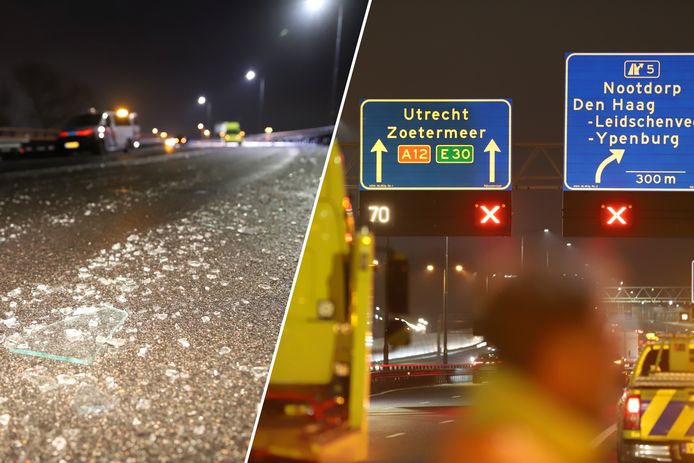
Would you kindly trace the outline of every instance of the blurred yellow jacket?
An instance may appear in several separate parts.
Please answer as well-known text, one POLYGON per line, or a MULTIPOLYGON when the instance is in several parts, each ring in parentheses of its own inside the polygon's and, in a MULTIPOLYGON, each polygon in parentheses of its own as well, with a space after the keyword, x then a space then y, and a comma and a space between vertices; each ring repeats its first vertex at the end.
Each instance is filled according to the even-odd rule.
POLYGON ((505 370, 494 373, 493 380, 478 388, 474 410, 465 426, 447 440, 441 461, 451 462, 504 463, 597 463, 604 454, 594 442, 600 431, 586 419, 562 407, 544 394, 530 381, 521 374, 505 370))

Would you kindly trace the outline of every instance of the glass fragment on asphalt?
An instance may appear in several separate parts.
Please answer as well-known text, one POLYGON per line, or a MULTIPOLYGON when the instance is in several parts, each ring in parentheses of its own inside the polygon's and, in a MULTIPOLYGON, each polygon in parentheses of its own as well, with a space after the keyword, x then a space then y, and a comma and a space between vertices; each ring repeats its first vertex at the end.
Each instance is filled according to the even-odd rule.
POLYGON ((20 377, 32 383, 42 394, 58 388, 59 386, 58 380, 48 373, 47 368, 40 366, 30 368, 21 373, 20 377))
POLYGON ((125 311, 109 307, 83 307, 75 310, 71 316, 21 336, 7 349, 14 353, 85 365, 91 365, 107 343, 111 340, 112 336, 121 328, 128 315, 125 311))
POLYGON ((116 401, 113 397, 103 392, 93 384, 83 383, 76 390, 72 405, 74 410, 80 415, 95 414, 109 411, 115 407, 116 401))

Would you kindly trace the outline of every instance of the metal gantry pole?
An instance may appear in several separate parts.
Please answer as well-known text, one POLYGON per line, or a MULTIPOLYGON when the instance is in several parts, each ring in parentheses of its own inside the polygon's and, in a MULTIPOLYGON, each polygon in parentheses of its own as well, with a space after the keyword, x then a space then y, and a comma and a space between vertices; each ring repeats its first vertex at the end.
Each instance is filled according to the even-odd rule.
MULTIPOLYGON (((383 364, 388 364, 389 362, 388 330, 389 312, 389 304, 386 296, 383 308, 383 321, 384 325, 383 330, 383 364)), ((387 267, 390 254, 389 237, 387 234, 385 238, 386 242, 386 253, 385 266, 387 267)), ((388 285, 388 280, 389 279, 385 278, 385 285, 388 285)), ((387 268, 384 270, 387 272, 387 268)), ((386 293, 387 295, 387 288, 386 293)))
POLYGON ((524 271, 525 251, 524 246, 525 236, 523 233, 521 236, 520 255, 521 267, 521 271, 524 271))
POLYGON ((443 364, 448 364, 448 333, 447 310, 448 273, 449 257, 449 237, 445 236, 445 259, 443 271, 443 303, 442 312, 443 334, 443 364))

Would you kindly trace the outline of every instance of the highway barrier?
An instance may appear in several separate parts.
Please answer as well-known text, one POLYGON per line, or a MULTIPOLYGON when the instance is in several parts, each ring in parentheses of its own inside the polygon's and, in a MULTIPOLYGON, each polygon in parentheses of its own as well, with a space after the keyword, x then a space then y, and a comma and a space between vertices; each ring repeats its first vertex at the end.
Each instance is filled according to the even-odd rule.
POLYGON ((391 389, 406 387, 412 387, 436 384, 467 382, 471 382, 473 378, 474 365, 470 363, 458 364, 425 364, 413 363, 393 364, 371 363, 370 368, 372 392, 379 392, 391 389))
POLYGON ((281 131, 269 133, 256 134, 248 135, 244 140, 244 144, 249 144, 248 142, 270 143, 317 144, 328 145, 331 141, 334 125, 320 127, 288 131, 281 131))
POLYGON ((58 133, 57 129, 26 128, 18 127, 0 127, 0 158, 6 158, 18 156, 37 154, 52 153, 55 151, 55 143, 58 133))

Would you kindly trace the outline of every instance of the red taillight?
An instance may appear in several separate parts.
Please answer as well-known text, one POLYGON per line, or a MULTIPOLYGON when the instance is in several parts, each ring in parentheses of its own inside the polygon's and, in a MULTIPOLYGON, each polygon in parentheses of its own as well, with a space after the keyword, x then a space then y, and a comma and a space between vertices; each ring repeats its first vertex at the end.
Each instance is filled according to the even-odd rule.
POLYGON ((639 395, 628 395, 625 402, 624 421, 624 429, 631 430, 639 430, 640 428, 641 401, 639 395))
POLYGON ((70 136, 68 135, 70 134, 66 131, 62 131, 59 133, 59 137, 63 137, 62 138, 70 136))
POLYGON ((86 136, 91 135, 95 132, 94 131, 93 129, 83 129, 85 130, 81 130, 75 131, 75 135, 78 136, 86 136))

